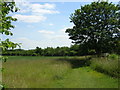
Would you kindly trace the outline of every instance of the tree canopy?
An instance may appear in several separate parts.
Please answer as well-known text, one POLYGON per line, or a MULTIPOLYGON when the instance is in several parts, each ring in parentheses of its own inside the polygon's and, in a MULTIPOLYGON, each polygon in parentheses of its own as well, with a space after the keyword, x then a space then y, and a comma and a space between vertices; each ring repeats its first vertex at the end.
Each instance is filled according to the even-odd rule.
POLYGON ((74 24, 73 28, 68 28, 66 31, 70 37, 73 41, 73 43, 84 45, 86 48, 87 49, 94 49, 96 52, 98 54, 102 52, 107 52, 108 48, 110 51, 112 47, 113 49, 115 44, 120 38, 119 31, 120 26, 119 24, 119 20, 117 11, 119 10, 119 6, 114 4, 102 1, 100 2, 93 2, 90 4, 86 4, 88 5, 81 6, 81 8, 76 10, 75 11, 70 17, 71 21, 70 22, 74 23, 74 24))
MULTIPOLYGON (((11 24, 12 22, 17 20, 18 19, 14 18, 8 14, 11 12, 14 13, 12 12, 17 12, 19 9, 15 6, 15 2, 14 1, 12 2, 8 2, 4 0, 0 0, 0 32, 3 36, 4 33, 4 35, 8 35, 12 36, 13 34, 11 31, 12 28, 14 28, 14 25, 11 24)), ((0 54, 3 54, 1 53, 8 49, 11 49, 12 47, 12 49, 18 46, 18 44, 16 43, 11 42, 9 39, 7 39, 4 41, 3 42, 1 37, 0 40, 0 54)), ((1 56, 0 57, 1 60, 6 60, 6 58, 1 56)))
POLYGON ((8 2, 2 1, 0 0, 0 7, 1 5, 0 9, 1 7, 0 13, 1 17, 0 18, 0 23, 1 21, 0 25, 1 23, 0 28, 0 33, 7 35, 13 35, 10 30, 15 27, 14 26, 14 25, 11 24, 12 21, 16 21, 18 19, 11 17, 13 16, 9 16, 7 15, 11 12, 17 12, 18 10, 19 9, 15 7, 15 2, 8 2))
MULTIPOLYGON (((10 24, 13 22, 11 21, 15 21, 18 19, 11 17, 13 16, 7 15, 11 12, 17 12, 18 10, 19 9, 15 6, 15 2, 7 2, 3 0, 0 0, 0 17, 1 15, 0 20, 0 33, 6 35, 11 35, 12 37, 13 33, 11 31, 12 28, 14 28, 14 25, 10 24)), ((9 39, 7 39, 4 41, 3 42, 1 37, 0 42, 0 47, 2 51, 3 51, 9 48, 14 48, 19 44, 16 43, 12 43, 14 42, 9 41, 9 39)))

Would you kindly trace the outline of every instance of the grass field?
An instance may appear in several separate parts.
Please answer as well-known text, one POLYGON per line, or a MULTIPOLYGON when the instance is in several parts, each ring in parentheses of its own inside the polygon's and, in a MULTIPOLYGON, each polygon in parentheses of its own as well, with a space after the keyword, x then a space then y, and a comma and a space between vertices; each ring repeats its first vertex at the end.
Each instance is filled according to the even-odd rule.
POLYGON ((86 57, 77 57, 79 58, 79 62, 78 61, 77 59, 73 61, 72 59, 74 58, 72 57, 64 57, 66 58, 58 57, 41 57, 37 56, 33 57, 25 56, 11 56, 13 57, 9 57, 8 61, 5 63, 3 63, 3 67, 5 68, 3 72, 3 83, 5 83, 5 87, 10 88, 118 88, 118 80, 117 78, 113 78, 104 74, 98 72, 93 70, 88 66, 82 65, 78 65, 77 63, 81 63, 84 64, 84 58, 86 57), (68 60, 63 60, 68 58, 72 60, 72 61, 68 60), (78 67, 75 67, 76 66, 78 67))

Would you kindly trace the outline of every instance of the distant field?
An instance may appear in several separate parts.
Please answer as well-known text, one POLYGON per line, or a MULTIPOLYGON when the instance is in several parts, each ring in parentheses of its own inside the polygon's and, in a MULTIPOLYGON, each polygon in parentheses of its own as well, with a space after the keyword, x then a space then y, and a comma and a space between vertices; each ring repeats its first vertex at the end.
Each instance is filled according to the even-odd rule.
POLYGON ((113 78, 104 74, 94 71, 88 66, 81 65, 77 65, 81 63, 84 64, 84 58, 86 57, 76 57, 79 58, 75 60, 74 61, 74 57, 50 57, 30 56, 10 56, 7 62, 3 63, 3 67, 6 69, 3 72, 3 83, 5 83, 5 87, 10 88, 118 88, 118 80, 117 78, 113 78), (68 59, 69 58, 70 60, 66 60, 64 59, 68 59), (82 61, 78 61, 78 59, 79 59, 82 61))

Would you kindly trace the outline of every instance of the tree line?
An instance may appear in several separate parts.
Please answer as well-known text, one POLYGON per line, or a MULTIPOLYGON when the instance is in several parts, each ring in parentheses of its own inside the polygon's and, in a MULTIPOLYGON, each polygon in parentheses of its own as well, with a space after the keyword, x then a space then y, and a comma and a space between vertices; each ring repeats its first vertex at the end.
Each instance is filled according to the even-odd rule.
MULTIPOLYGON (((29 50, 19 49, 9 50, 2 52, 2 55, 7 56, 78 56, 89 55, 93 55, 97 54, 94 49, 86 49, 86 46, 83 45, 79 45, 75 44, 76 45, 72 45, 69 47, 58 47, 54 48, 52 47, 48 47, 43 49, 39 47, 37 47, 34 49, 29 50)), ((104 53, 113 53, 120 54, 119 49, 120 51, 120 44, 117 48, 116 46, 116 50, 115 47, 113 50, 109 49, 111 50, 106 49, 105 51, 105 49, 101 52, 104 53)))

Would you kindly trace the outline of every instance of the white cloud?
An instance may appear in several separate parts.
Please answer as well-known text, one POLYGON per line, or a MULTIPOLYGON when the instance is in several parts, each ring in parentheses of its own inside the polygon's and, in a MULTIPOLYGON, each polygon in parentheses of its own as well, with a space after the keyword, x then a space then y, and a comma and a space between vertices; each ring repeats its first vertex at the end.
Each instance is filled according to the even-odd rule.
POLYGON ((37 46, 42 48, 51 47, 55 47, 60 46, 58 47, 66 46, 70 46, 71 45, 71 41, 66 38, 62 37, 63 38, 59 37, 50 38, 48 39, 44 38, 44 39, 40 41, 36 40, 33 40, 25 37, 22 37, 18 38, 12 39, 13 42, 18 43, 22 43, 21 46, 22 49, 35 49, 37 46))
POLYGON ((50 4, 47 3, 43 4, 32 4, 30 5, 31 11, 33 14, 40 14, 38 15, 47 14, 52 14, 59 13, 59 11, 56 11, 55 8, 56 7, 55 4, 50 4))
POLYGON ((30 7, 33 9, 55 9, 55 4, 52 4, 46 3, 42 5, 40 4, 32 4, 30 7))
POLYGON ((54 10, 56 6, 54 5, 56 4, 50 4, 47 3, 43 4, 32 4, 30 5, 31 11, 33 14, 38 14, 40 15, 45 14, 52 14, 59 13, 59 11, 54 10))
POLYGON ((42 43, 38 41, 29 39, 25 37, 19 37, 21 38, 12 39, 12 41, 18 43, 23 43, 20 45, 22 49, 36 49, 34 48, 41 45, 42 47, 42 43))
MULTIPOLYGON (((65 27, 62 29, 58 30, 54 32, 55 31, 41 30, 37 31, 41 34, 40 37, 41 38, 37 40, 26 38, 28 37, 23 37, 12 39, 12 41, 18 43, 22 43, 21 48, 26 49, 35 49, 37 46, 42 48, 51 47, 55 47, 60 46, 58 47, 67 46, 69 47, 71 44, 71 40, 70 40, 68 35, 64 32, 66 28, 70 28, 69 27, 65 27)), ((39 38, 39 36, 34 36, 38 38, 39 38)))
POLYGON ((38 4, 32 3, 28 1, 24 0, 19 0, 19 2, 16 1, 17 7, 21 10, 17 12, 20 14, 14 15, 19 20, 23 22, 32 23, 40 22, 46 20, 47 17, 44 15, 49 14, 56 14, 61 13, 59 11, 55 10, 56 6, 55 4, 51 4, 47 3, 43 4, 38 4))
POLYGON ((55 4, 51 4, 47 3, 42 6, 45 8, 49 9, 53 9, 57 6, 55 4))
POLYGON ((16 3, 18 7, 19 9, 20 7, 20 11, 18 12, 23 13, 31 12, 33 14, 39 13, 40 14, 50 14, 59 13, 59 11, 55 10, 56 5, 54 4, 44 3, 46 4, 34 4, 30 2, 21 0, 21 1, 16 3))
POLYGON ((55 24, 50 23, 49 26, 53 26, 55 24))
POLYGON ((42 16, 32 15, 25 15, 17 14, 12 16, 16 18, 20 21, 30 23, 35 23, 40 22, 46 20, 46 17, 42 16))
POLYGON ((42 34, 54 34, 56 32, 45 30, 39 30, 38 32, 42 34))
POLYGON ((55 14, 60 12, 53 10, 41 9, 33 9, 32 13, 35 14, 39 15, 46 14, 55 14))

